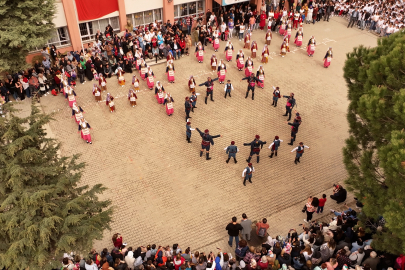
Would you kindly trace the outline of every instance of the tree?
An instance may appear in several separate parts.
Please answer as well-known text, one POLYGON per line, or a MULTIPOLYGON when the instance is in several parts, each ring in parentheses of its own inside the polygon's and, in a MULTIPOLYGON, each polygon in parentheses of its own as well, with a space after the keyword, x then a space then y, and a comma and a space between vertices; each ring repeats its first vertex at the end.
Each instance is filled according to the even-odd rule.
POLYGON ((364 204, 363 212, 368 220, 376 220, 382 216, 386 222, 382 231, 375 230, 373 245, 377 249, 398 254, 405 252, 405 232, 404 228, 405 220, 405 136, 404 128, 405 118, 405 34, 399 32, 387 38, 378 39, 378 46, 374 48, 366 48, 361 46, 348 53, 344 69, 344 75, 348 88, 348 97, 350 101, 347 117, 349 124, 350 137, 346 141, 346 146, 343 150, 344 156, 344 161, 348 175, 346 182, 349 190, 354 191, 357 196, 364 204))
POLYGON ((17 117, 12 109, 7 118, 0 118, 0 269, 46 269, 60 268, 60 259, 64 253, 73 251, 77 254, 87 254, 91 247, 93 240, 102 238, 103 230, 109 229, 112 213, 111 200, 100 201, 97 196, 107 189, 100 184, 90 187, 79 183, 85 163, 78 163, 78 156, 69 157, 60 157, 58 153, 60 146, 54 139, 47 138, 44 125, 51 121, 51 116, 42 114, 36 106, 32 104, 30 116, 23 118, 17 117))
POLYGON ((52 21, 55 13, 55 0, 21 0, 17 1, 11 0, 0 0, 0 71, 10 71, 14 72, 26 68, 27 64, 25 59, 29 52, 38 49, 42 49, 44 45, 50 39, 52 32, 55 32, 55 27, 52 21))

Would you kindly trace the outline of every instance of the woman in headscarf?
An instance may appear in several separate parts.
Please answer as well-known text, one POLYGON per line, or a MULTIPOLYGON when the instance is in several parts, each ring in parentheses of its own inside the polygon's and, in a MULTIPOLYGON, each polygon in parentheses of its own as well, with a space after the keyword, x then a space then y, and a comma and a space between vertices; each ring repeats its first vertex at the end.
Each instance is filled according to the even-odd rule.
POLYGON ((132 88, 129 90, 128 97, 129 102, 130 100, 130 104, 133 108, 134 107, 137 105, 136 102, 137 97, 134 90, 132 88))
POLYGON ((107 83, 105 78, 102 74, 101 72, 99 75, 99 85, 102 91, 106 91, 107 89, 106 85, 107 83))
POLYGON ((242 70, 244 67, 245 62, 244 59, 244 54, 242 50, 243 49, 240 49, 236 57, 236 61, 237 67, 239 71, 243 71, 242 70))
POLYGON ((113 103, 114 97, 109 93, 107 93, 106 101, 106 105, 109 106, 109 109, 111 113, 115 111, 115 106, 114 101, 113 103))
POLYGON ((125 73, 120 66, 119 68, 118 66, 117 78, 118 76, 118 80, 119 86, 120 84, 123 88, 125 86, 125 82, 124 73, 125 73))
POLYGON ((166 104, 166 112, 168 116, 171 116, 172 115, 174 111, 173 104, 174 101, 173 98, 172 98, 170 93, 167 93, 165 97, 164 104, 165 106, 166 104))
POLYGON ((327 68, 330 66, 331 60, 333 57, 332 47, 329 47, 328 51, 327 51, 325 56, 324 59, 324 67, 327 68))
POLYGON ((133 256, 133 251, 129 251, 127 255, 125 257, 125 263, 127 264, 128 268, 128 269, 133 270, 134 268, 135 258, 133 256))
POLYGON ((219 252, 220 251, 217 255, 217 257, 215 259, 215 270, 223 270, 224 264, 224 256, 222 251, 220 248, 219 252))
POLYGON ((78 133, 81 132, 81 138, 87 142, 87 143, 92 144, 92 141, 90 133, 90 129, 92 129, 89 124, 84 118, 83 115, 80 120, 78 130, 79 130, 78 133))
POLYGON ((292 28, 291 23, 288 23, 286 33, 285 31, 285 36, 288 36, 289 41, 290 40, 292 31, 292 28))
POLYGON ((220 62, 218 66, 217 74, 219 81, 220 84, 223 84, 225 80, 227 69, 226 71, 226 66, 223 62, 223 60, 220 60, 220 62))
POLYGON ((189 78, 188 85, 190 92, 194 92, 195 90, 195 88, 196 84, 193 76, 191 75, 189 78))
POLYGON ((163 104, 164 102, 164 96, 165 92, 164 88, 161 84, 160 81, 157 81, 156 83, 155 92, 156 98, 159 104, 163 104))
MULTIPOLYGON (((47 81, 46 77, 44 77, 42 73, 39 73, 38 77, 39 89, 41 91, 41 95, 46 96, 46 85, 47 81)), ((19 83, 21 82, 17 81, 16 86, 16 87, 21 100, 22 100, 21 97, 20 91, 20 87, 17 87, 17 83, 21 84, 19 83)), ((22 83, 21 85, 21 90, 22 88, 22 83)))
POLYGON ((133 75, 132 81, 132 85, 133 85, 135 91, 138 92, 140 89, 139 85, 140 81, 139 80, 136 76, 137 75, 133 75))
POLYGON ((218 62, 215 54, 214 53, 211 57, 211 62, 210 60, 211 64, 211 68, 212 72, 215 72, 217 70, 218 62))
POLYGON ((74 104, 73 102, 72 113, 72 118, 75 117, 75 120, 77 124, 80 124, 80 120, 83 116, 82 112, 83 113, 84 113, 83 109, 79 106, 78 107, 76 101, 74 104))
POLYGON ((85 70, 85 74, 87 78, 89 81, 93 80, 94 76, 93 77, 92 66, 91 61, 90 59, 86 61, 85 68, 86 66, 85 70))
POLYGON ((301 47, 302 45, 303 36, 303 32, 300 30, 298 30, 296 34, 294 43, 295 43, 297 47, 301 47))
POLYGON ((138 68, 139 69, 139 73, 142 79, 145 80, 145 75, 148 70, 147 67, 148 67, 144 59, 141 59, 141 63, 138 68))
POLYGON ((256 41, 253 41, 251 47, 251 57, 252 59, 256 58, 256 57, 257 47, 258 49, 256 41))
POLYGON ((99 102, 101 101, 101 91, 99 87, 98 88, 97 84, 95 84, 93 85, 93 89, 92 91, 96 101, 99 102))
POLYGON ((257 71, 256 76, 260 81, 257 82, 258 86, 262 88, 263 90, 264 86, 264 81, 265 75, 264 70, 262 65, 260 65, 258 70, 257 71), (261 81, 263 82, 260 82, 261 81))
POLYGON ((213 42, 213 47, 215 52, 218 52, 218 50, 220 46, 219 37, 218 38, 218 33, 216 33, 215 35, 214 33, 213 39, 214 37, 212 44, 213 42))
POLYGON ((232 42, 229 40, 227 43, 226 47, 225 48, 225 53, 226 59, 229 63, 232 59, 232 56, 234 49, 232 42))
POLYGON ((262 57, 261 62, 264 63, 268 63, 269 53, 268 45, 266 44, 265 44, 263 49, 262 52, 262 57))
POLYGON ((202 63, 204 58, 204 47, 201 42, 198 42, 197 46, 196 47, 195 54, 199 63, 202 63))
POLYGON ((145 77, 147 81, 147 85, 150 90, 152 90, 154 86, 154 79, 155 77, 153 72, 150 66, 147 68, 147 72, 145 73, 145 77))
POLYGON ((167 64, 171 61, 175 60, 174 59, 173 55, 171 51, 169 51, 166 58, 167 64))
POLYGON ((248 58, 245 64, 245 75, 246 77, 250 77, 250 76, 253 71, 253 62, 251 58, 252 57, 248 57, 248 58))
POLYGON ((71 86, 67 86, 67 89, 65 93, 65 98, 69 101, 69 105, 72 109, 73 105, 73 103, 75 103, 76 102, 76 98, 75 100, 76 94, 74 90, 73 90, 71 86))
POLYGON ((268 265, 269 264, 267 259, 266 256, 262 256, 259 262, 258 261, 258 265, 259 265, 261 269, 267 269, 268 265))
POLYGON ((312 36, 308 43, 307 48, 307 52, 309 57, 312 57, 315 51, 316 45, 316 41, 314 37, 315 36, 312 36))
POLYGON ((251 34, 248 30, 248 32, 245 37, 244 40, 244 45, 245 43, 244 48, 247 49, 251 49, 250 44, 251 34))
POLYGON ((175 75, 175 69, 173 64, 173 60, 169 62, 166 68, 167 80, 168 78, 169 83, 174 83, 175 79, 174 73, 175 75))

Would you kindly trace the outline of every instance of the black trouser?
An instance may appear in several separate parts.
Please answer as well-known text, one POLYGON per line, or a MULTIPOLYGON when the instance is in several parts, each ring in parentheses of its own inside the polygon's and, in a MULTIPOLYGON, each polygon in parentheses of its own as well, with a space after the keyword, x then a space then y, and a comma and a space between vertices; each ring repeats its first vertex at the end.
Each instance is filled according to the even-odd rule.
POLYGON ((84 83, 85 79, 85 78, 84 74, 78 74, 80 81, 80 83, 84 83))
POLYGON ((286 107, 286 111, 285 115, 287 116, 288 115, 289 116, 288 121, 291 119, 291 111, 292 111, 291 107, 287 106, 286 107))
POLYGON ((329 19, 330 13, 327 12, 324 17, 324 22, 325 20, 329 21, 329 19))
POLYGON ((273 103, 272 106, 273 104, 276 108, 278 100, 279 99, 274 100, 273 98, 273 103))
POLYGON ((221 40, 224 41, 225 39, 225 32, 222 32, 221 35, 221 40))
POLYGON ((317 16, 316 21, 320 21, 320 20, 322 16, 322 14, 319 14, 318 12, 317 16))
POLYGON ((190 110, 191 109, 187 109, 185 110, 186 114, 186 122, 188 118, 189 118, 190 110))
POLYGON ((310 222, 312 220, 313 212, 310 212, 306 211, 307 216, 307 220, 306 218, 307 222, 310 222))
POLYGON ((351 26, 352 28, 354 24, 357 23, 357 19, 355 18, 350 18, 350 20, 347 28, 349 28, 351 24, 351 26))
POLYGON ((245 98, 247 98, 249 94, 249 91, 252 90, 252 100, 254 100, 254 92, 255 88, 251 86, 248 86, 245 98))
POLYGON ((226 98, 228 94, 230 98, 231 96, 231 91, 226 90, 225 93, 225 98, 226 98))
POLYGON ((210 96, 211 101, 215 101, 213 99, 213 91, 208 92, 207 90, 207 94, 205 98, 205 102, 207 105, 208 96, 210 96))

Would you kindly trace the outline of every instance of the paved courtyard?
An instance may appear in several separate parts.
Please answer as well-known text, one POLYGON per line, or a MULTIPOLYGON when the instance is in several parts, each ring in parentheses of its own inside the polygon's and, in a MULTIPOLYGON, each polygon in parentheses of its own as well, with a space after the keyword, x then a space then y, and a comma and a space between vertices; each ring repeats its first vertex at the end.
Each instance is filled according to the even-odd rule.
MULTIPOLYGON (((226 246, 226 225, 235 214, 239 219, 244 211, 253 221, 267 216, 270 221, 270 235, 277 235, 299 224, 305 216, 300 211, 307 197, 313 195, 330 194, 332 184, 344 180, 345 172, 342 160, 342 149, 348 128, 346 121, 347 91, 342 70, 347 53, 360 44, 367 46, 377 46, 377 38, 373 35, 355 28, 347 29, 347 20, 334 17, 329 21, 310 25, 304 24, 304 45, 313 34, 318 42, 314 58, 306 56, 306 48, 297 49, 294 44, 290 44, 291 52, 284 58, 278 56, 282 38, 274 32, 270 49, 272 58, 264 67, 266 76, 264 89, 256 89, 255 100, 244 99, 247 83, 239 81, 244 74, 236 69, 235 61, 227 64, 228 73, 226 77, 235 83, 231 98, 224 99, 223 86, 216 83, 214 89, 214 102, 204 103, 205 87, 199 87, 197 91, 201 94, 191 120, 192 128, 209 129, 212 135, 222 134, 210 151, 212 159, 208 161, 199 157, 200 137, 196 130, 192 136, 192 143, 188 144, 185 139, 184 98, 189 95, 187 85, 188 77, 193 74, 198 84, 205 82, 208 76, 216 77, 210 70, 209 58, 214 50, 208 45, 203 65, 199 64, 194 56, 186 56, 174 62, 176 73, 176 84, 169 84, 165 75, 165 65, 152 66, 156 77, 172 95, 174 100, 174 115, 168 118, 163 107, 157 103, 153 92, 146 88, 146 82, 141 83, 142 90, 138 95, 137 108, 130 107, 127 95, 131 80, 131 74, 126 74, 127 85, 121 88, 114 77, 108 80, 108 91, 115 97, 116 113, 110 113, 104 102, 97 104, 92 93, 92 82, 87 82, 76 89, 78 103, 85 111, 85 117, 92 127, 93 145, 87 145, 77 133, 77 125, 71 117, 71 110, 63 97, 46 96, 40 102, 45 113, 55 113, 55 120, 49 125, 52 132, 62 143, 62 155, 81 154, 81 160, 88 163, 81 182, 90 185, 101 183, 109 189, 102 197, 112 199, 115 210, 112 231, 104 232, 104 239, 95 243, 95 248, 112 247, 111 239, 112 233, 119 232, 130 245, 167 244, 179 243, 184 248, 190 246, 193 251, 201 247, 205 250, 226 246), (300 114, 303 120, 294 147, 288 145, 290 129, 282 115, 285 111, 285 99, 280 100, 277 108, 271 107, 273 86, 280 86, 282 96, 294 91, 300 114), (257 133, 267 144, 262 150, 260 163, 256 165, 256 159, 251 159, 256 171, 253 177, 253 183, 243 187, 241 175, 250 149, 242 144, 252 141, 257 133), (238 163, 225 164, 226 156, 224 149, 233 139, 240 150, 237 156, 238 163), (301 141, 312 148, 305 153, 299 165, 294 165, 294 155, 290 151, 301 141), (276 158, 269 159, 270 151, 268 147, 276 134, 284 141, 276 158), (329 46, 333 46, 334 58, 330 67, 325 70, 322 60, 329 46)), ((260 53, 264 43, 265 31, 255 31, 252 38, 258 42, 260 53)), ((225 42, 221 42, 220 50, 216 55, 222 60, 225 42)), ((235 52, 244 46, 233 37, 235 52)), ((333 208, 335 204, 328 201, 325 209, 333 208)), ((258 69, 259 59, 254 59, 254 70, 258 69)), ((245 49, 246 56, 251 54, 245 49)))

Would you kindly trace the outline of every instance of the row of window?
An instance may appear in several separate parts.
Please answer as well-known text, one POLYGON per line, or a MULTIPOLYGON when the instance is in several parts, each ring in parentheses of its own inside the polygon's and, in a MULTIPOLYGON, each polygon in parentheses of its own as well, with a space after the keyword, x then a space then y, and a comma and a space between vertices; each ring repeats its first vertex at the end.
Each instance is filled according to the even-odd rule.
POLYGON ((174 8, 174 17, 177 18, 178 18, 191 15, 196 15, 200 13, 204 13, 204 2, 206 1, 201 0, 200 1, 185 3, 186 4, 175 5, 174 8))

